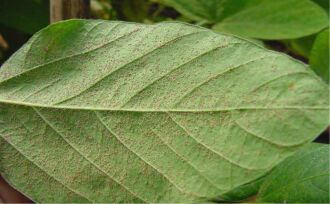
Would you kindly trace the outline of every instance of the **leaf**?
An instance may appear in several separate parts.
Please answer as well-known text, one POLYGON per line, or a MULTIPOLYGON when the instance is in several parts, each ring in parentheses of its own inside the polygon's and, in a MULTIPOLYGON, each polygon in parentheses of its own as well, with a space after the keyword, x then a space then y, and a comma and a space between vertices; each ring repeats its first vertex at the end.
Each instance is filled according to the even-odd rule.
POLYGON ((247 8, 225 19, 213 27, 214 30, 230 33, 247 37, 263 39, 292 39, 310 35, 319 31, 328 26, 328 15, 324 10, 310 0, 283 0, 269 1, 255 0, 255 5, 250 4, 247 8))
POLYGON ((315 39, 316 35, 310 35, 312 36, 308 36, 301 38, 289 40, 287 43, 291 50, 297 54, 302 56, 308 59, 310 55, 311 50, 315 39))
POLYGON ((174 8, 184 15, 196 21, 204 21, 212 23, 218 22, 230 15, 237 12, 243 8, 246 4, 246 0, 235 0, 234 3, 230 0, 206 0, 208 1, 202 0, 161 0, 160 3, 170 6, 174 8))
POLYGON ((329 170, 329 145, 321 144, 317 145, 311 145, 309 149, 307 148, 291 157, 286 160, 276 167, 274 171, 267 177, 261 188, 258 198, 258 202, 295 203, 329 203, 329 181, 330 177, 329 170))
POLYGON ((275 1, 261 0, 237 0, 233 1, 227 0, 210 0, 206 1, 202 0, 161 0, 161 3, 173 7, 184 15, 196 21, 205 21, 209 23, 218 23, 213 28, 214 30, 252 38, 267 39, 289 39, 302 37, 315 33, 328 26, 328 17, 326 12, 315 3, 309 0, 279 0, 275 1))
POLYGON ((310 58, 310 65, 313 70, 322 78, 328 83, 329 83, 329 29, 326 29, 317 36, 313 45, 310 58))
POLYGON ((113 4, 117 9, 118 13, 119 12, 121 19, 124 19, 128 21, 141 22, 148 18, 149 2, 144 0, 133 0, 135 1, 127 0, 116 0, 112 2, 114 3, 113 4))
POLYGON ((217 34, 207 29, 181 23, 167 22, 153 25, 89 20, 70 20, 50 26, 34 35, 30 41, 7 61, 0 70, 0 172, 11 184, 37 202, 184 202, 217 199, 231 190, 260 178, 278 163, 308 143, 328 125, 328 87, 305 65, 285 55, 270 51, 254 44, 234 37, 217 34))
POLYGON ((90 14, 92 18, 101 19, 105 19, 107 20, 112 19, 116 19, 117 15, 117 13, 111 4, 111 1, 105 1, 95 0, 91 0, 90 3, 90 10, 91 14, 90 14))
POLYGON ((323 8, 329 15, 329 1, 327 0, 313 0, 313 1, 323 8))
POLYGON ((222 201, 242 201, 251 198, 251 197, 254 198, 257 193, 258 192, 261 185, 264 181, 265 177, 264 175, 263 177, 261 177, 256 180, 233 189, 231 191, 227 192, 221 196, 222 201))
POLYGON ((29 34, 32 34, 49 24, 49 0, 0 0, 0 23, 4 25, 8 26, 29 34))

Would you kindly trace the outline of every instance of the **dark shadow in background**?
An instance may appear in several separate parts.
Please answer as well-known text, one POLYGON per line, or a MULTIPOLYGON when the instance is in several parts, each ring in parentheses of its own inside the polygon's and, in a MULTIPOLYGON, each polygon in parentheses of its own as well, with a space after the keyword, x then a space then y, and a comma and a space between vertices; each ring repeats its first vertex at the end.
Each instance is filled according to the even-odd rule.
POLYGON ((27 198, 19 192, 13 188, 1 177, 0 178, 0 204, 1 202, 8 203, 34 203, 29 199, 27 198))

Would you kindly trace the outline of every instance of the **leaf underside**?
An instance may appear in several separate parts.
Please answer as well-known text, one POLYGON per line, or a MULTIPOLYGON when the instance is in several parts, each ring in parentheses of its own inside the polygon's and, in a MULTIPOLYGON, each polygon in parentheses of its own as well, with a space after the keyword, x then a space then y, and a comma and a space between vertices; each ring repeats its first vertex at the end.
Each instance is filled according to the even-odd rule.
POLYGON ((50 26, 34 35, 30 41, 7 61, 0 70, 0 171, 9 183, 37 202, 179 202, 218 199, 227 192, 261 177, 275 165, 317 136, 327 125, 328 105, 328 88, 317 76, 304 65, 287 56, 264 49, 253 44, 231 36, 220 35, 206 29, 179 23, 168 22, 152 25, 117 22, 78 20, 71 20, 50 26))

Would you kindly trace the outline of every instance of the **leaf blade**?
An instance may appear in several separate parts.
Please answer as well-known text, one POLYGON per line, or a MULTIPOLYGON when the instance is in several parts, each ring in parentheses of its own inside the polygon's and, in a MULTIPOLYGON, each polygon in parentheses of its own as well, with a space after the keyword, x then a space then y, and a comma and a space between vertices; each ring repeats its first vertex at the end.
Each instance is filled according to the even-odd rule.
POLYGON ((328 145, 322 144, 315 144, 309 146, 297 154, 289 158, 279 165, 275 169, 263 183, 257 200, 260 202, 314 202, 325 203, 329 202, 329 162, 328 157, 329 153, 329 149, 328 145))
POLYGON ((300 1, 293 0, 287 1, 283 0, 279 1, 259 1, 257 0, 255 4, 250 6, 243 10, 225 19, 213 27, 214 30, 230 33, 247 37, 263 39, 290 39, 304 37, 316 33, 324 28, 328 26, 328 17, 326 12, 313 2, 308 0, 300 1), (277 12, 281 10, 281 13, 277 12))
MULTIPOLYGON (((302 64, 284 55, 278 54, 236 38, 215 33, 202 28, 178 23, 163 23, 155 25, 146 25, 118 22, 72 20, 53 25, 40 32, 0 69, 0 135, 6 137, 30 159, 66 185, 94 202, 174 202, 204 200, 218 198, 225 192, 257 179, 279 162, 313 139, 327 124, 328 97, 327 86, 302 64), (283 137, 282 131, 287 133, 288 137, 283 137), (303 123, 305 128, 296 129, 303 123)), ((34 199, 49 200, 36 192, 26 191, 34 199)), ((17 187, 25 191, 25 186, 17 183, 17 187)), ((12 171, 8 166, 1 171, 8 172, 12 171)))
POLYGON ((329 29, 326 29, 317 35, 311 51, 310 61, 310 65, 313 70, 326 82, 329 84, 329 29))

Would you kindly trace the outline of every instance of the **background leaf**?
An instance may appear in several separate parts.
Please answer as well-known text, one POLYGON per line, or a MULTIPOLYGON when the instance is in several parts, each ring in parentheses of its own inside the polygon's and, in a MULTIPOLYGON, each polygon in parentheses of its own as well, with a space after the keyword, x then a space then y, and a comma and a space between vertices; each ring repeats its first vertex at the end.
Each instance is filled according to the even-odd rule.
POLYGON ((213 29, 247 37, 266 39, 286 39, 297 38, 309 35, 315 33, 328 26, 328 18, 327 13, 316 4, 309 0, 277 0, 275 1, 255 0, 250 3, 248 7, 233 15, 225 19, 221 22, 215 25, 213 29), (253 6, 252 2, 256 2, 253 6))
POLYGON ((329 14, 329 1, 327 0, 312 0, 319 5, 329 14))
POLYGON ((251 197, 255 197, 255 196, 258 192, 262 183, 264 182, 265 176, 263 176, 258 179, 251 182, 243 185, 231 190, 231 191, 224 193, 226 194, 221 195, 221 201, 235 201, 237 202, 245 200, 250 198, 251 197))
POLYGON ((275 168, 275 169, 266 179, 261 188, 258 198, 258 202, 293 203, 329 203, 329 181, 330 177, 329 170, 329 145, 316 145, 314 144, 291 157, 287 159, 275 168))
POLYGON ((310 53, 315 39, 316 35, 312 35, 306 37, 295 39, 290 40, 287 42, 291 50, 297 54, 306 58, 309 59, 310 53))
POLYGON ((49 24, 49 0, 0 0, 0 23, 9 27, 17 29, 26 33, 32 34, 49 24))
POLYGON ((0 70, 0 171, 7 181, 37 202, 181 202, 220 199, 223 194, 258 179, 284 159, 312 140, 328 125, 328 86, 323 82, 305 65, 285 55, 267 50, 254 44, 231 36, 221 35, 200 27, 170 22, 151 25, 117 22, 77 20, 71 20, 50 26, 33 36, 28 43, 10 58, 0 70))
POLYGON ((317 36, 313 45, 310 58, 310 65, 312 69, 328 83, 329 83, 329 29, 326 29, 317 36))
POLYGON ((133 0, 135 1, 129 0, 113 0, 113 4, 117 10, 118 11, 120 11, 119 14, 121 18, 127 21, 140 22, 144 22, 145 18, 146 20, 148 16, 149 5, 151 4, 147 1, 145 0, 133 0))
POLYGON ((196 21, 202 21, 212 23, 218 22, 242 9, 245 5, 247 1, 245 0, 235 0, 234 4, 232 0, 208 0, 207 1, 203 0, 161 0, 160 2, 166 5, 174 8, 184 15, 196 21))

